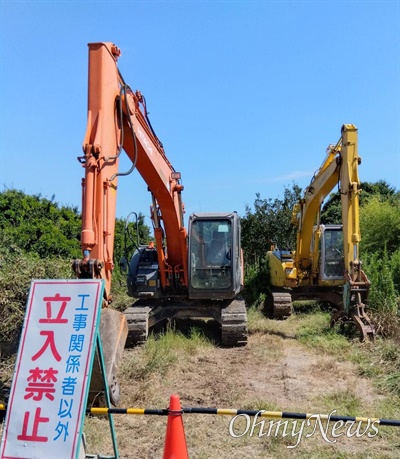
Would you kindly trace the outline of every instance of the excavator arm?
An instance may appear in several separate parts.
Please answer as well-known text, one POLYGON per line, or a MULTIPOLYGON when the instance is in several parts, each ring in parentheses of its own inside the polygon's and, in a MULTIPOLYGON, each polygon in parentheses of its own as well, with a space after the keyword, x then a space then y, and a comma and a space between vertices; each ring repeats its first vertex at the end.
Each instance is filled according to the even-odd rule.
POLYGON ((116 64, 121 51, 112 43, 90 43, 89 48, 88 115, 86 132, 83 144, 84 155, 78 158, 85 170, 85 176, 82 182, 82 226, 81 243, 83 259, 75 261, 74 268, 79 277, 90 277, 105 279, 105 300, 110 303, 111 278, 114 266, 113 257, 118 177, 127 174, 119 172, 119 159, 123 149, 132 162, 131 172, 135 167, 145 181, 152 196, 152 213, 162 289, 183 289, 187 287, 187 249, 186 230, 183 223, 184 207, 181 198, 183 187, 180 183, 180 173, 176 172, 166 157, 163 147, 154 132, 148 119, 145 98, 138 92, 134 93, 124 81, 116 64))
POLYGON ((344 265, 349 272, 359 265, 359 243, 361 239, 359 224, 359 205, 360 183, 357 169, 362 160, 358 155, 358 148, 357 129, 354 125, 344 124, 341 131, 342 135, 337 144, 328 147, 327 155, 323 163, 312 179, 310 185, 305 189, 303 197, 293 211, 293 221, 297 226, 297 242, 295 258, 295 264, 300 271, 305 268, 313 267, 313 275, 316 275, 318 270, 316 257, 319 237, 318 230, 314 237, 314 246, 312 242, 314 225, 319 225, 319 216, 322 203, 335 186, 339 185, 342 219, 344 246, 344 265), (314 250, 310 249, 313 245, 314 250))
POLYGON ((358 165, 362 162, 358 154, 357 128, 352 125, 344 125, 342 128, 342 138, 340 175, 342 207, 342 217, 344 244, 344 251, 345 265, 349 271, 358 270, 359 263, 359 243, 361 239, 359 221, 359 206, 360 184, 358 173, 358 165))

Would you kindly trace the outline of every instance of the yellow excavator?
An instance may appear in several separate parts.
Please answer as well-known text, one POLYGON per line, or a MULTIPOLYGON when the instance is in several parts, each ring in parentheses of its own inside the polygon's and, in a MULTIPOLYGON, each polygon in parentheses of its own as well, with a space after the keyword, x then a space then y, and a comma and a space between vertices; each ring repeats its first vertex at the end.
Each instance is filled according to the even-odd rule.
POLYGON ((273 318, 284 318, 292 314, 292 300, 311 299, 329 303, 333 308, 331 327, 338 323, 343 326, 347 323, 354 325, 359 332, 361 341, 375 336, 375 329, 366 312, 370 282, 363 270, 359 255, 360 230, 359 225, 359 203, 360 185, 358 170, 361 160, 358 154, 358 129, 352 124, 344 124, 341 130, 341 137, 337 143, 328 147, 324 162, 314 175, 309 186, 305 189, 302 197, 293 209, 292 222, 297 228, 296 251, 285 251, 273 248, 267 254, 270 269, 271 283, 271 293, 267 300, 267 306, 273 318), (321 206, 324 200, 337 184, 341 199, 342 225, 323 225, 320 221, 321 206))

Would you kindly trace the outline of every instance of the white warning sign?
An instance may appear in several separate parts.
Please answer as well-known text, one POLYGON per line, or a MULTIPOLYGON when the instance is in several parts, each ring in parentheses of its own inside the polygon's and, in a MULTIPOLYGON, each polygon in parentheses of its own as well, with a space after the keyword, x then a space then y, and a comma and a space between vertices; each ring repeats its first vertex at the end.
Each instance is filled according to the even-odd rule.
POLYGON ((87 393, 89 385, 102 301, 103 285, 102 280, 34 280, 31 285, 17 359, 0 449, 0 459, 58 459, 77 458, 87 393))

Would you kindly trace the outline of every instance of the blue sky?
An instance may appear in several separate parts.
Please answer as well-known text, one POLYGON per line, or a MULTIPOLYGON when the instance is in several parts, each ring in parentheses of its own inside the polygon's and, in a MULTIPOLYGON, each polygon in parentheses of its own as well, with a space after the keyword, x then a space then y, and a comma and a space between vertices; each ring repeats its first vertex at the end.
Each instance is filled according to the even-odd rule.
MULTIPOLYGON (((182 174, 186 215, 198 211, 227 212, 235 210, 244 216, 246 204, 252 205, 257 192, 264 198, 282 197, 284 188, 294 182, 304 188, 323 161, 326 147, 339 139, 342 123, 355 123, 359 131, 360 177, 362 181, 385 180, 400 189, 400 1, 392 1, 17 1, 0 0, 1 9, 0 138, 0 186, 55 199, 60 204, 80 207, 82 168, 77 161, 86 127, 88 42, 113 41, 122 51, 118 66, 127 84, 145 94, 152 124, 174 168, 182 174)), ((136 173, 119 180, 117 217, 125 217, 132 211, 148 214, 150 196, 141 177, 136 173)), ((122 160, 121 170, 130 169, 127 160, 122 160)))

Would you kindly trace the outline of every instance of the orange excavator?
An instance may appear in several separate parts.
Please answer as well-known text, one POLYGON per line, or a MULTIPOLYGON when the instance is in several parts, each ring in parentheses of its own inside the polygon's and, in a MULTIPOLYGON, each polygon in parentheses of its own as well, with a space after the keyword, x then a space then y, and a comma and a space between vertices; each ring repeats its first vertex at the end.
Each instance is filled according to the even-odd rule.
MULTIPOLYGON (((133 344, 145 341, 151 328, 159 322, 174 318, 212 318, 221 324, 221 344, 229 346, 245 345, 247 341, 247 317, 245 303, 240 294, 243 287, 243 260, 240 242, 240 220, 237 213, 196 213, 189 216, 188 231, 184 224, 183 186, 180 173, 176 171, 167 158, 162 144, 156 135, 149 120, 144 96, 138 91, 134 92, 125 82, 116 65, 121 51, 112 43, 90 43, 89 48, 88 112, 87 128, 83 144, 84 155, 78 158, 85 170, 85 176, 82 182, 82 226, 81 243, 83 258, 74 261, 73 267, 78 278, 97 278, 105 280, 104 305, 107 310, 112 300, 110 291, 114 265, 113 255, 118 177, 126 174, 119 171, 119 158, 124 151, 132 163, 131 170, 136 168, 146 184, 151 196, 151 218, 153 223, 155 244, 139 245, 130 259, 126 261, 128 294, 137 299, 119 318, 110 320, 109 325, 104 326, 104 334, 125 336, 118 331, 126 320, 128 327, 128 341, 133 344)), ((119 342, 108 347, 120 347, 119 342)))

